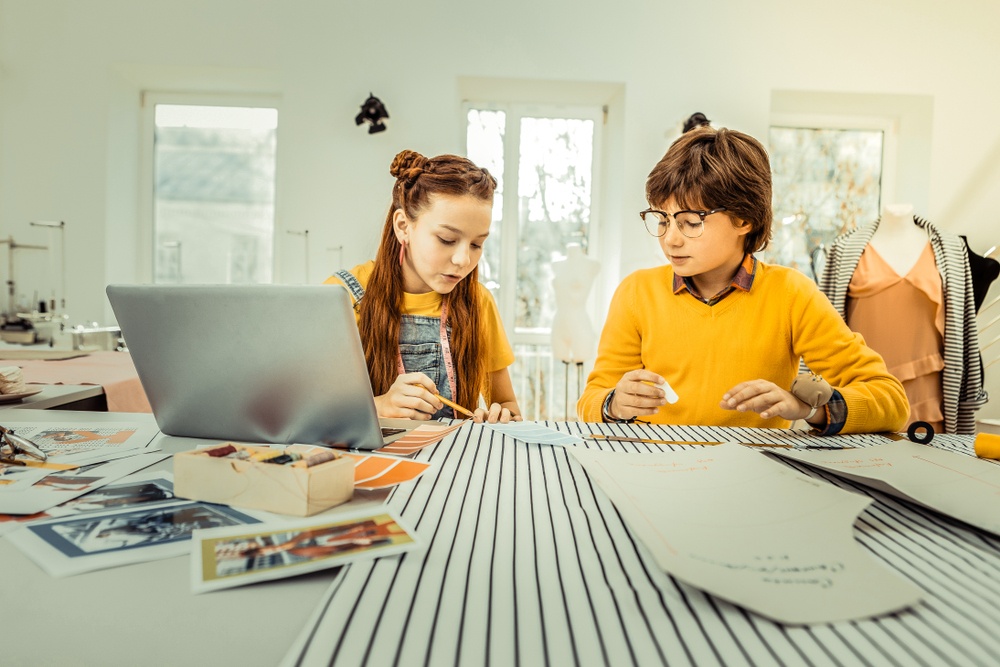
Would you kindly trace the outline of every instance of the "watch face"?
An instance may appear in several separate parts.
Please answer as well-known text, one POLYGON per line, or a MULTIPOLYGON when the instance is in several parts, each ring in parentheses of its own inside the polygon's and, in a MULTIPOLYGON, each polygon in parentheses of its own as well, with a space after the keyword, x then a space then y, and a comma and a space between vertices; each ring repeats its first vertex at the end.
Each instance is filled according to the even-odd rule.
POLYGON ((818 375, 809 373, 797 376, 792 385, 790 391, 794 396, 805 403, 810 406, 817 407, 824 405, 829 401, 832 395, 832 387, 818 375))

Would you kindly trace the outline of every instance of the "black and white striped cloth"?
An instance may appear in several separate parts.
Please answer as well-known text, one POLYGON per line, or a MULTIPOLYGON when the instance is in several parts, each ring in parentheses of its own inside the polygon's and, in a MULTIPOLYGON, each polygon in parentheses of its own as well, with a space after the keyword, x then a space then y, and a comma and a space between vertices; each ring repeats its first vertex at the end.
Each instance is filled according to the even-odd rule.
MULTIPOLYGON (((945 312, 945 327, 943 345, 944 368, 942 372, 943 410, 945 429, 948 433, 972 434, 976 431, 975 412, 989 400, 983 385, 983 368, 979 345, 973 287, 965 243, 959 236, 940 231, 928 221, 915 216, 913 222, 927 232, 941 277, 945 312)), ((819 286, 846 320, 846 300, 848 287, 863 252, 879 225, 877 221, 871 224, 860 226, 838 237, 830 247, 819 286)), ((902 329, 900 335, 907 334, 902 329)))
MULTIPOLYGON (((397 488, 388 502, 428 545, 426 550, 344 566, 283 664, 299 666, 468 665, 852 665, 1000 665, 1000 538, 900 500, 798 464, 788 464, 806 474, 876 499, 855 523, 855 539, 880 562, 926 592, 925 601, 908 611, 867 620, 807 626, 784 626, 712 597, 665 574, 626 527, 614 507, 564 448, 526 445, 472 423, 417 456, 434 464, 420 479, 397 488)), ((548 425, 563 431, 680 440, 831 444, 834 440, 864 447, 886 441, 882 435, 853 435, 818 438, 783 430, 638 425, 561 423, 548 425)), ((585 447, 624 452, 657 452, 674 446, 587 440, 585 447)), ((932 444, 956 451, 971 453, 971 436, 937 435, 932 444)))

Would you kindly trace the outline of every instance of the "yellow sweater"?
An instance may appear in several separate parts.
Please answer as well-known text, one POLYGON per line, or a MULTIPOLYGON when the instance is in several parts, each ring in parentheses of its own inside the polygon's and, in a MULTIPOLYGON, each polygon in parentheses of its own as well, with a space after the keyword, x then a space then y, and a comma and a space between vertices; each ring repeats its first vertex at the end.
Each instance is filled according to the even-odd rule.
POLYGON ((678 403, 663 406, 657 414, 639 418, 653 423, 786 428, 791 423, 781 418, 763 419, 757 413, 721 409, 719 405, 724 393, 744 380, 765 379, 787 389, 797 374, 800 358, 842 394, 849 412, 842 433, 899 431, 907 420, 909 408, 901 383, 889 373, 880 355, 865 345, 863 338, 851 330, 811 279, 796 270, 759 262, 751 291, 737 290, 712 307, 702 303, 686 292, 673 294, 673 269, 669 266, 637 271, 624 280, 613 297, 599 344, 598 357, 576 409, 581 421, 602 422, 602 402, 626 372, 643 367, 664 376, 679 396, 678 403))

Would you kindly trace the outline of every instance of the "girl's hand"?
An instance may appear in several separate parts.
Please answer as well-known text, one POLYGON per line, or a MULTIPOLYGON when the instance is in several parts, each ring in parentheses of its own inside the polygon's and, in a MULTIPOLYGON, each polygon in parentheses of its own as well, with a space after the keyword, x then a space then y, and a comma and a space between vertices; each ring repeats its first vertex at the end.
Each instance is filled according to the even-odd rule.
POLYGON ((758 379, 741 383, 737 385, 725 393, 720 404, 721 408, 743 412, 752 411, 759 413, 762 419, 767 419, 778 417, 792 421, 805 418, 811 411, 811 407, 786 390, 769 381, 758 379))
POLYGON ((498 403, 493 403, 488 410, 484 408, 477 408, 474 412, 473 420, 477 423, 487 422, 488 423, 508 423, 512 421, 522 421, 521 415, 515 413, 498 403))
POLYGON ((437 389, 432 380, 425 373, 416 372, 399 375, 386 394, 375 397, 375 403, 378 415, 387 418, 404 418, 420 420, 428 420, 444 406, 435 396, 437 389))
POLYGON ((667 401, 665 391, 655 385, 665 384, 665 379, 657 374, 645 369, 636 369, 625 374, 615 387, 615 392, 609 407, 609 416, 620 420, 630 419, 634 417, 655 414, 667 401))

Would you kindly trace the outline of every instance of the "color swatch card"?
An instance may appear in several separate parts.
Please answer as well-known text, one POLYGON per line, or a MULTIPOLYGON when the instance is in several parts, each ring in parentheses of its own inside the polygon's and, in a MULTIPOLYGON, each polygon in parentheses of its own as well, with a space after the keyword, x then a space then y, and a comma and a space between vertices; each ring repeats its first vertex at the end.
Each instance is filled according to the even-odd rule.
POLYGON ((460 428, 465 422, 459 422, 451 425, 437 424, 422 424, 400 438, 376 450, 381 453, 400 455, 409 455, 429 446, 441 441, 444 437, 460 428))
POLYGON ((389 456, 383 456, 372 454, 361 454, 352 452, 344 455, 355 459, 355 489, 382 489, 415 479, 425 472, 432 464, 389 456))
POLYGON ((724 444, 708 449, 642 454, 620 453, 579 448, 567 449, 583 466, 590 478, 606 493, 627 524, 665 572, 704 591, 779 622, 791 624, 831 623, 892 613, 920 602, 922 591, 875 559, 853 538, 853 523, 872 500, 800 474, 765 456, 736 444, 724 444))
POLYGON ((577 446, 583 444, 583 440, 578 437, 546 427, 535 422, 523 421, 521 422, 511 422, 506 424, 496 423, 483 424, 486 427, 520 441, 529 444, 560 446, 577 446))

